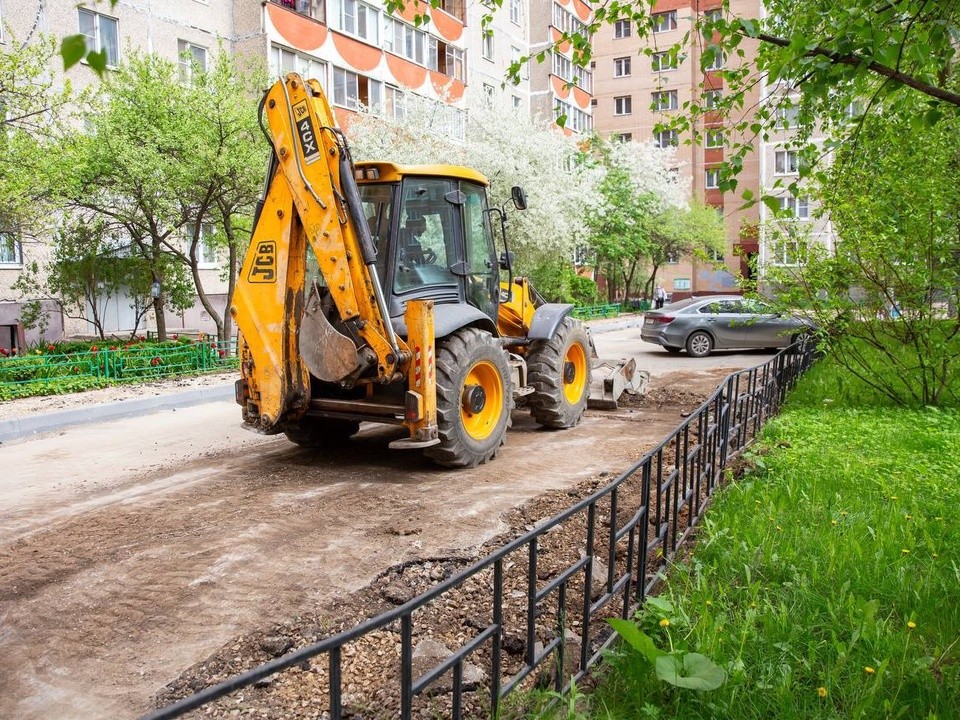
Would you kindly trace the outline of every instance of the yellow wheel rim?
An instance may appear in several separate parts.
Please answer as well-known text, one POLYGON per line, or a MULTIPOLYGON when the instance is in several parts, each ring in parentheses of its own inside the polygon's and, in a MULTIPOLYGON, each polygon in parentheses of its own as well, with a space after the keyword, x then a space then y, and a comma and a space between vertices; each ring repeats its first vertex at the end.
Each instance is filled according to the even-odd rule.
POLYGON ((482 408, 474 411, 468 402, 461 400, 461 420, 466 433, 475 440, 483 440, 489 437, 495 430, 501 417, 504 405, 504 389, 503 380, 496 366, 488 361, 481 361, 471 367, 464 381, 464 389, 477 388, 482 390, 484 400, 482 408))
POLYGON ((587 382, 587 360, 584 347, 578 343, 574 343, 568 349, 565 356, 562 370, 563 378, 563 393, 567 403, 576 404, 581 401, 587 382))

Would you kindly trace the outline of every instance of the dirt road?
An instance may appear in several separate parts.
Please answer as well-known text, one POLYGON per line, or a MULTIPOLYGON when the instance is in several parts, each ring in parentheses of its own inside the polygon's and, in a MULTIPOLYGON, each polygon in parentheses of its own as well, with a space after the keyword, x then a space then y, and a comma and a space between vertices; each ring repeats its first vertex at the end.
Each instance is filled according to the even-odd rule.
MULTIPOLYGON (((135 716, 151 708, 149 697, 178 674, 245 630, 293 616, 305 608, 328 606, 371 581, 382 569, 412 558, 468 551, 503 530, 502 514, 547 490, 568 486, 603 473, 620 473, 680 422, 680 404, 670 403, 609 413, 590 412, 579 427, 566 432, 543 432, 520 411, 500 457, 487 467, 457 472, 439 470, 417 455, 387 451, 387 442, 397 431, 368 426, 339 453, 320 455, 239 429, 235 405, 221 403, 65 431, 58 436, 0 447, 0 635, 0 718, 114 718, 135 716)), ((661 397, 693 403, 696 394, 710 392, 729 369, 702 369, 659 377, 661 397)), ((744 356, 742 366, 761 361, 755 356, 744 356)))

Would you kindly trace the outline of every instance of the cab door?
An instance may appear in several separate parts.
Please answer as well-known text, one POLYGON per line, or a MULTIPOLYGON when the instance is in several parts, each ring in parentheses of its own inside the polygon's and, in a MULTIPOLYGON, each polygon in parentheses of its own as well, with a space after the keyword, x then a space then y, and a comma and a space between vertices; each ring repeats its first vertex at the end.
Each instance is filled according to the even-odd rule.
POLYGON ((486 191, 483 186, 461 180, 460 187, 463 199, 462 205, 466 270, 466 300, 496 322, 498 313, 499 291, 499 271, 487 203, 486 191))

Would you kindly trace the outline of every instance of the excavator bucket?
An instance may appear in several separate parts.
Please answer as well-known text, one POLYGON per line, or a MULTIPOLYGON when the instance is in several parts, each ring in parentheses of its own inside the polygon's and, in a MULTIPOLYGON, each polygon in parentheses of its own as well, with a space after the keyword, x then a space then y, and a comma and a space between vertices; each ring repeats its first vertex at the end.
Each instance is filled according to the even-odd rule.
POLYGON ((617 410, 620 397, 625 393, 642 396, 646 391, 650 378, 649 372, 637 370, 635 359, 607 360, 594 358, 591 376, 590 394, 588 401, 588 408, 595 409, 617 410))

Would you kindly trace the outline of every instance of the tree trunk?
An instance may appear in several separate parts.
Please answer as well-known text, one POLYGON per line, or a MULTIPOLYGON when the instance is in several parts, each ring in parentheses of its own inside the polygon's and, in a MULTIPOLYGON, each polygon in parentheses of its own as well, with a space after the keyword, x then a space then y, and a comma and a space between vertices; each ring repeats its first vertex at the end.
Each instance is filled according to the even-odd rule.
POLYGON ((163 298, 161 292, 161 296, 153 299, 153 306, 156 318, 157 338, 158 342, 164 342, 167 338, 163 298))
POLYGON ((223 335, 221 340, 228 342, 232 339, 233 331, 233 327, 232 316, 230 312, 234 294, 238 269, 238 253, 233 234, 232 225, 228 219, 225 224, 228 241, 228 282, 225 312, 223 320, 223 335))

